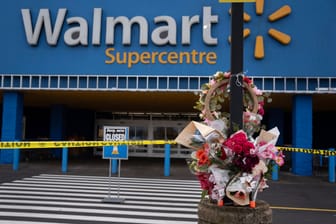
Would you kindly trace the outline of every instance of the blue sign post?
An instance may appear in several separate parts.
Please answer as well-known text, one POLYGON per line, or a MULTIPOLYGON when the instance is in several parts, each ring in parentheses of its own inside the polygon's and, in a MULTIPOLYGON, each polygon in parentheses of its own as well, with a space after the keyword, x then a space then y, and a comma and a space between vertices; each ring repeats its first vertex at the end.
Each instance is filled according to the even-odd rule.
MULTIPOLYGON (((103 202, 112 203, 122 203, 126 200, 120 197, 120 172, 121 160, 128 160, 128 145, 114 145, 112 146, 103 146, 103 159, 110 159, 109 174, 109 184, 108 197, 103 199, 103 202), (111 172, 116 173, 116 170, 118 170, 118 183, 117 198, 111 198, 111 172), (119 160, 119 163, 116 161, 119 160), (118 163, 119 167, 117 168, 118 163)), ((104 126, 104 141, 123 141, 129 139, 129 129, 130 128, 126 127, 104 126)))

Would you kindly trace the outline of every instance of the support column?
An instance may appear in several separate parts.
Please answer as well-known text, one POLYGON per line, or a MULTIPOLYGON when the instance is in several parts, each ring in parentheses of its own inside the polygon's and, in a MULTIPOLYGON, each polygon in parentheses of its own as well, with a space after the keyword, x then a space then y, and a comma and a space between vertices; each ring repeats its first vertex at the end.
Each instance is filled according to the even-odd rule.
MULTIPOLYGON (((312 95, 297 95, 293 97, 293 110, 292 115, 293 119, 292 134, 293 147, 304 148, 311 148, 312 146, 312 101, 312 95)), ((312 176, 312 154, 303 153, 297 152, 292 152, 292 173, 303 176, 312 176)))
MULTIPOLYGON (((58 141, 63 140, 64 136, 64 106, 62 105, 54 105, 51 107, 50 124, 50 140, 53 140, 58 141)), ((53 152, 53 156, 56 158, 61 158, 61 153, 62 155, 61 149, 54 149, 53 152)))
MULTIPOLYGON (((23 114, 23 94, 16 92, 5 92, 3 95, 3 107, 2 122, 2 126, 1 141, 18 141, 22 140, 23 114)), ((0 150, 0 164, 8 164, 16 162, 17 166, 18 164, 20 154, 19 153, 19 149, 11 150, 0 150)), ((15 171, 18 167, 14 167, 15 171)))

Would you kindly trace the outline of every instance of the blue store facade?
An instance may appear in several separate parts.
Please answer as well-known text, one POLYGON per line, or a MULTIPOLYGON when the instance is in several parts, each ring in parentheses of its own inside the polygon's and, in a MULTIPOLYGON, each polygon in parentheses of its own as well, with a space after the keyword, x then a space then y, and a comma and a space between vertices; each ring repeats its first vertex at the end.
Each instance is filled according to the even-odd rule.
MULTIPOLYGON (((130 125, 130 139, 172 139, 191 119, 197 119, 197 112, 193 108, 201 85, 209 81, 209 77, 217 71, 230 69, 230 4, 219 3, 215 0, 186 0, 182 1, 134 0, 122 1, 88 0, 76 1, 30 0, 26 1, 13 0, 2 3, 0 21, 3 32, 0 38, 1 53, 0 68, 0 91, 2 107, 1 132, 1 141, 37 140, 42 139, 57 140, 70 139, 85 140, 100 139, 103 125, 130 125)), ((332 130, 336 123, 333 115, 336 111, 336 67, 333 55, 336 50, 335 0, 326 0, 322 3, 312 0, 265 0, 261 11, 257 10, 255 3, 244 3, 246 15, 244 27, 246 36, 244 40, 244 73, 252 78, 259 88, 272 94, 273 102, 266 105, 266 115, 263 122, 269 127, 278 126, 281 132, 279 144, 305 148, 326 148, 335 146, 332 130), (280 16, 273 15, 279 10, 280 16)), ((289 157, 293 172, 300 175, 312 175, 313 155, 293 152, 289 157)), ((154 153, 160 149, 148 148, 132 149, 135 156, 160 156, 154 153)), ((1 150, 0 163, 12 163, 14 154, 12 150, 1 150)), ((183 149, 177 145, 175 157, 183 157, 183 149)), ((52 156, 59 157, 56 150, 52 156)))

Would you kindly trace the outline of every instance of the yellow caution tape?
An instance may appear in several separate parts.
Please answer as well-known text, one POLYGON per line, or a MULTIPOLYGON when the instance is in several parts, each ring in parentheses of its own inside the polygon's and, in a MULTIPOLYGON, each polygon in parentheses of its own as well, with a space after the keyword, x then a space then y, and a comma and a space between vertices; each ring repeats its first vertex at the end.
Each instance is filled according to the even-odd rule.
MULTIPOLYGON (((0 142, 0 149, 33 149, 54 148, 71 148, 94 147, 112 146, 121 145, 157 145, 174 144, 178 144, 173 140, 126 140, 124 141, 33 141, 27 142, 29 141, 4 142, 6 141, 0 142)), ((283 147, 277 146, 278 150, 284 151, 295 152, 307 153, 316 155, 331 156, 336 156, 336 151, 317 149, 309 149, 289 147, 283 147)))
POLYGON ((31 149, 52 148, 62 148, 97 147, 107 146, 126 145, 156 145, 173 144, 177 143, 173 140, 126 140, 124 141, 34 141, 28 142, 24 141, 10 142, 0 142, 0 149, 31 149))
POLYGON ((281 147, 277 146, 278 151, 279 150, 293 152, 298 152, 312 154, 317 155, 332 156, 336 156, 336 151, 327 150, 317 149, 307 149, 301 148, 285 147, 281 147))

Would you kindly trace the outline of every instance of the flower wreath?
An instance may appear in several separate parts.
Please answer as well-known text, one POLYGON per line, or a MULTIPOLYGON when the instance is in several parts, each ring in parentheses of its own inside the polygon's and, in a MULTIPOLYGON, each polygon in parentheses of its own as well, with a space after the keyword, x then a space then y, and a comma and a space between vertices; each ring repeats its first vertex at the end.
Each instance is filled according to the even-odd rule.
POLYGON ((202 197, 208 197, 210 201, 222 206, 225 198, 232 200, 234 204, 243 206, 250 204, 251 207, 256 207, 255 202, 257 193, 268 187, 266 183, 266 174, 271 171, 274 164, 281 166, 284 162, 282 153, 277 150, 276 143, 280 133, 276 127, 268 131, 261 130, 258 137, 254 140, 252 135, 256 132, 260 130, 260 123, 264 114, 264 98, 269 96, 263 93, 253 84, 252 80, 243 75, 242 83, 237 79, 236 84, 243 86, 243 102, 245 109, 243 117, 243 130, 237 130, 229 136, 227 132, 229 124, 230 114, 221 111, 225 99, 229 99, 230 83, 231 74, 228 72, 217 72, 210 80, 210 82, 203 85, 199 100, 196 104, 195 108, 201 111, 200 116, 204 121, 205 124, 193 121, 183 130, 175 140, 178 143, 195 150, 191 154, 188 164, 191 171, 199 179, 202 191, 202 197))
MULTIPOLYGON (((210 80, 210 82, 202 85, 202 91, 199 100, 194 107, 197 110, 201 111, 200 118, 204 120, 207 125, 212 126, 216 129, 220 128, 223 133, 228 133, 230 114, 226 112, 221 112, 222 106, 226 99, 229 99, 230 84, 231 72, 217 72, 210 80)), ((235 84, 243 86, 243 103, 245 110, 243 114, 243 129, 247 134, 250 139, 252 135, 260 130, 261 121, 264 114, 264 100, 266 96, 269 103, 271 100, 268 94, 261 92, 253 83, 251 79, 244 75, 243 75, 243 83, 239 83, 238 77, 235 84)), ((233 127, 233 129, 237 131, 237 128, 233 127)))

